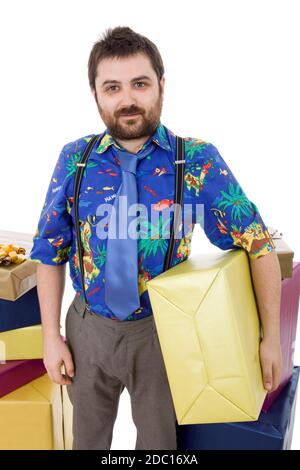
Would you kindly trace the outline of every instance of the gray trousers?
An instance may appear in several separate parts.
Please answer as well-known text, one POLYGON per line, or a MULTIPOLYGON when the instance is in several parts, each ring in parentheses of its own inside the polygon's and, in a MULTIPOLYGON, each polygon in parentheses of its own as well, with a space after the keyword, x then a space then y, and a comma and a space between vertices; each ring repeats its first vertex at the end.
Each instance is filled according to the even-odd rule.
POLYGON ((66 318, 66 339, 74 361, 75 373, 71 384, 66 386, 69 397, 73 407, 73 450, 102 450, 111 448, 113 429, 117 414, 120 396, 125 386, 130 394, 132 418, 137 430, 136 450, 177 450, 176 427, 176 415, 153 315, 140 320, 130 321, 118 321, 91 313, 86 310, 80 298, 75 296, 68 310, 66 318))

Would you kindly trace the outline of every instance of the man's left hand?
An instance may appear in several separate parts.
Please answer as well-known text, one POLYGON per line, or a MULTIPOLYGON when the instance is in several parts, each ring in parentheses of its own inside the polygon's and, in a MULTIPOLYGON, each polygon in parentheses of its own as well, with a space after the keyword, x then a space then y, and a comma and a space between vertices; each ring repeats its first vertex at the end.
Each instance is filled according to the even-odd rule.
POLYGON ((267 338, 263 338, 260 343, 260 360, 262 369, 263 379, 264 388, 270 393, 277 389, 279 385, 281 380, 282 368, 282 354, 280 341, 267 338))

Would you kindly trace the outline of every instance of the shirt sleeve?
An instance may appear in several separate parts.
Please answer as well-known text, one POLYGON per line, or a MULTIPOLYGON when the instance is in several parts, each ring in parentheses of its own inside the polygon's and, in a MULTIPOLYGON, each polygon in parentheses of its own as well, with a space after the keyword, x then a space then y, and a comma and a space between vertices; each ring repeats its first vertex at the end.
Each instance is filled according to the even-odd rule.
POLYGON ((253 259, 261 257, 275 250, 275 245, 260 214, 256 205, 248 199, 245 193, 232 172, 221 156, 218 150, 214 145, 209 143, 206 149, 205 156, 205 161, 201 171, 202 177, 202 181, 200 184, 200 190, 201 200, 204 204, 204 230, 206 235, 213 244, 224 250, 239 248, 245 249, 248 253, 249 257, 253 259))
POLYGON ((64 147, 61 151, 50 181, 46 195, 43 207, 41 211, 37 227, 33 239, 33 246, 29 255, 29 259, 38 263, 53 265, 61 265, 67 263, 69 254, 71 249, 72 235, 72 220, 69 211, 69 206, 66 193, 66 186, 69 180, 67 160, 64 147))

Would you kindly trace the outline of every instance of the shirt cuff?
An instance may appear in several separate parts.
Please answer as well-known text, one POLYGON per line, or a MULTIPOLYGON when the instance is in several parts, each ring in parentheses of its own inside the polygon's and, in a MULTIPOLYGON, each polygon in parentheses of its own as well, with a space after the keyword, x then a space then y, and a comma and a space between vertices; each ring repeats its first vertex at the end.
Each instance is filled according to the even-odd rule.
POLYGON ((275 250, 275 245, 270 234, 267 229, 263 222, 259 221, 254 221, 241 232, 232 231, 231 234, 235 245, 241 247, 247 251, 250 258, 252 259, 256 259, 266 255, 275 250))
POLYGON ((34 244, 29 255, 28 259, 37 263, 40 264, 54 265, 54 266, 66 264, 69 260, 69 254, 71 249, 71 245, 63 248, 56 247, 55 244, 60 244, 62 236, 57 239, 44 239, 40 238, 34 239, 34 244))

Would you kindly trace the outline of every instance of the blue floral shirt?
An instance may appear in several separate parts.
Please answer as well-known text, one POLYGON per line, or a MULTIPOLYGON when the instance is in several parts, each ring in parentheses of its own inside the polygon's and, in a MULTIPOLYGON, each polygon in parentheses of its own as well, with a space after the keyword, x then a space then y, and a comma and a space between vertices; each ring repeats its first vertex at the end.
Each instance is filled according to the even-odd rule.
MULTIPOLYGON (((185 231, 182 237, 176 240, 171 267, 189 258, 194 225, 199 222, 211 243, 223 250, 242 248, 246 250, 250 258, 258 258, 276 249, 274 243, 254 203, 250 201, 227 165, 214 145, 199 138, 185 137, 184 141, 185 149, 185 166, 183 202, 187 210, 184 214, 185 231)), ((155 223, 147 217, 140 220, 140 231, 142 235, 138 240, 138 251, 139 287, 141 307, 127 317, 126 320, 137 320, 153 314, 147 290, 147 281, 162 273, 164 261, 170 239, 165 237, 171 225, 173 211, 168 211, 169 217, 162 217, 163 212, 171 207, 175 196, 175 169, 176 135, 160 122, 153 134, 141 147, 140 151, 150 144, 151 140, 156 144, 153 152, 138 162, 136 175, 139 202, 159 213, 155 223)), ((106 305, 104 300, 105 280, 106 238, 100 239, 96 234, 97 224, 101 218, 96 214, 99 204, 113 204, 123 178, 117 153, 125 150, 113 139, 107 128, 103 137, 95 143, 84 171, 81 186, 79 201, 79 215, 81 238, 84 251, 84 276, 86 295, 90 306, 95 313, 120 321, 106 305)), ((51 265, 62 265, 68 262, 73 286, 77 294, 84 300, 81 284, 80 269, 76 244, 76 233, 74 221, 74 177, 78 162, 88 142, 95 134, 91 134, 66 144, 62 149, 52 175, 33 240, 33 245, 29 258, 35 262, 51 265)))

